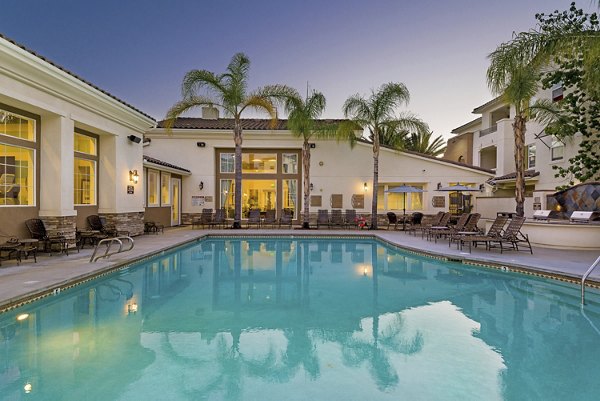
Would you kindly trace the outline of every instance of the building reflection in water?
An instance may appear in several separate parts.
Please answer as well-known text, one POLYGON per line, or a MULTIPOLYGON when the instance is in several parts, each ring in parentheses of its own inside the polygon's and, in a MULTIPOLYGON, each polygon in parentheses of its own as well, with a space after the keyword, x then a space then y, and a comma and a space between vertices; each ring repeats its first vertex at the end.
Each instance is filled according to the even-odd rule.
POLYGON ((600 384, 588 378, 600 353, 596 345, 600 337, 590 323, 599 325, 598 297, 592 293, 586 321, 576 305, 576 288, 565 284, 528 280, 522 276, 446 263, 411 255, 368 240, 316 240, 212 239, 92 283, 1 315, 0 399, 154 399, 167 388, 170 399, 282 399, 288 394, 305 391, 308 379, 311 393, 323 399, 366 399, 404 396, 413 399, 516 399, 528 398, 552 399, 569 392, 581 395, 580 400, 598 393, 600 384))

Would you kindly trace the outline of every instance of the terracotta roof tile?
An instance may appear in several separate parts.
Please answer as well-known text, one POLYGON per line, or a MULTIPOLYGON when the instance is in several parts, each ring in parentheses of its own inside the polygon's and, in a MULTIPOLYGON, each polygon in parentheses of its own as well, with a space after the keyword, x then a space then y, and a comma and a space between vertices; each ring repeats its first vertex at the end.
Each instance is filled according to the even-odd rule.
POLYGON ((182 167, 177 166, 167 162, 162 161, 152 157, 145 155, 143 157, 144 160, 149 162, 155 164, 163 166, 182 171, 189 173, 191 173, 191 171, 182 167))
MULTIPOLYGON (((229 118, 209 119, 198 118, 180 117, 175 122, 172 128, 177 129, 195 129, 218 130, 233 130, 234 126, 234 119, 229 118)), ((242 130, 287 130, 287 119, 277 119, 275 126, 272 126, 272 119, 242 119, 242 130)), ((323 119, 322 122, 327 123, 339 123, 348 120, 338 119, 323 119)), ((166 121, 162 120, 157 123, 157 128, 165 128, 164 122, 166 121)))
MULTIPOLYGON (((516 171, 511 173, 500 176, 492 178, 490 181, 516 180, 516 171)), ((524 178, 532 178, 540 175, 539 171, 530 170, 526 170, 524 173, 524 178)))

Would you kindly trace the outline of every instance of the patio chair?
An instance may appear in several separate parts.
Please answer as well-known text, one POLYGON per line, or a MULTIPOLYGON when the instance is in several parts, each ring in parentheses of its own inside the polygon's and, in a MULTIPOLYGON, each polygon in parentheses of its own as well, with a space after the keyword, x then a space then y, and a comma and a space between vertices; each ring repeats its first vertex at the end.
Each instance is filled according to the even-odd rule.
POLYGON ((358 224, 356 210, 352 209, 346 209, 344 219, 345 226, 351 226, 355 228, 358 228, 358 224))
POLYGON ((471 253, 472 247, 473 244, 484 243, 486 246, 486 250, 489 250, 489 244, 491 240, 497 239, 501 237, 504 226, 508 220, 508 217, 504 215, 499 215, 494 221, 491 226, 486 235, 473 234, 465 233, 461 233, 460 237, 458 241, 458 246, 462 249, 464 243, 467 242, 469 243, 469 253, 471 253))
POLYGON ((469 219, 470 215, 467 213, 463 213, 459 218, 455 226, 442 226, 443 220, 439 226, 434 226, 429 229, 428 234, 428 238, 433 237, 436 244, 438 238, 449 236, 459 231, 463 231, 466 224, 469 219))
POLYGON ((277 221, 276 214, 276 210, 274 209, 267 209, 265 213, 264 220, 262 221, 262 225, 266 227, 266 226, 270 226, 272 228, 276 227, 274 226, 280 222, 277 221))
POLYGON ((341 209, 333 209, 331 212, 331 216, 330 225, 333 226, 338 226, 343 228, 345 225, 345 223, 343 215, 341 209))
POLYGON ((52 254, 53 247, 59 247, 59 252, 63 252, 68 255, 68 246, 66 237, 61 233, 57 233, 57 235, 49 236, 47 232, 44 224, 41 219, 34 218, 32 219, 28 219, 25 223, 32 239, 36 239, 43 243, 43 250, 52 254))
POLYGON ((199 227, 203 228, 208 225, 209 227, 213 219, 213 212, 212 208, 203 208, 200 217, 192 220, 192 229, 199 227))
POLYGON ((118 231, 114 225, 110 225, 105 223, 103 219, 97 215, 91 215, 87 217, 88 224, 91 229, 99 232, 109 237, 115 237, 121 234, 124 235, 129 235, 128 231, 118 231))
POLYGON ((2 260, 9 260, 14 258, 17 262, 17 266, 21 261, 21 244, 17 238, 12 237, 5 242, 0 244, 0 267, 2 260))
POLYGON ((212 208, 211 211, 211 219, 207 224, 211 227, 220 227, 225 228, 226 226, 226 211, 224 208, 220 208, 215 211, 214 217, 212 217, 212 208))
POLYGON ((279 227, 280 229, 282 225, 287 225, 290 229, 292 226, 293 215, 292 210, 288 209, 283 209, 282 214, 282 216, 279 221, 279 227))
POLYGON ((411 217, 410 219, 410 223, 407 227, 406 230, 410 236, 411 233, 416 233, 417 230, 420 229, 423 221, 423 217, 424 217, 423 213, 418 212, 414 212, 411 217))
POLYGON ((387 212, 387 216, 388 222, 387 229, 389 230, 391 225, 394 225, 394 230, 396 230, 399 222, 396 214, 392 212, 387 212))
POLYGON ((420 227, 417 227, 415 231, 421 231, 421 235, 423 239, 426 232, 430 227, 435 226, 439 226, 441 220, 445 213, 441 211, 431 218, 426 219, 428 220, 427 222, 424 215, 424 218, 420 227))
POLYGON ((434 233, 439 230, 443 230, 447 229, 452 215, 448 212, 443 212, 439 220, 423 231, 423 234, 427 233, 427 240, 435 236, 434 233))
POLYGON ((318 209, 317 225, 317 229, 322 225, 329 227, 330 227, 330 223, 329 214, 328 210, 324 209, 320 209, 319 211, 318 209))
POLYGON ((500 237, 489 240, 488 249, 499 247, 502 254, 507 248, 503 247, 503 244, 509 244, 513 250, 519 251, 518 243, 524 244, 528 247, 531 254, 533 254, 531 245, 527 234, 522 234, 521 229, 526 219, 525 217, 513 217, 500 237))
POLYGON ((151 221, 148 221, 144 222, 144 233, 147 234, 158 234, 159 232, 164 233, 164 225, 160 224, 155 223, 157 222, 151 221))
POLYGON ((256 225, 258 229, 261 225, 261 221, 260 210, 258 209, 250 209, 248 213, 247 228, 249 228, 251 224, 252 225, 256 225))
POLYGON ((475 233, 479 233, 478 222, 481 216, 479 213, 470 213, 467 221, 462 229, 458 229, 454 232, 448 236, 449 242, 449 248, 453 241, 459 241, 462 235, 471 235, 475 233))

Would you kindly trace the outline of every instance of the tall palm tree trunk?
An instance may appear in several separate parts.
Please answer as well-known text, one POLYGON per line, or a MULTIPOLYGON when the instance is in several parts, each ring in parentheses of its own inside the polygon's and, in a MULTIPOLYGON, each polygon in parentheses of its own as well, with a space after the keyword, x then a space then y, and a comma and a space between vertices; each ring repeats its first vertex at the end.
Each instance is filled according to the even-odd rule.
POLYGON ((237 118, 234 127, 235 158, 235 173, 234 206, 235 207, 233 228, 237 229, 241 228, 242 196, 242 141, 243 143, 241 122, 237 118))
POLYGON ((310 228, 309 220, 310 216, 309 213, 310 191, 310 161, 311 157, 310 150, 310 146, 308 140, 304 140, 303 147, 302 157, 303 169, 303 176, 304 180, 303 187, 304 196, 303 203, 303 224, 302 226, 305 230, 310 228))
POLYGON ((516 171, 515 191, 516 211, 517 216, 523 216, 524 214, 525 187, 524 176, 524 146, 525 144, 526 120, 521 114, 517 114, 513 123, 514 137, 514 155, 516 171))
POLYGON ((373 172, 372 195, 372 206, 371 225, 371 229, 377 229, 377 199, 378 183, 379 145, 379 140, 378 135, 379 134, 375 133, 373 147, 373 172))

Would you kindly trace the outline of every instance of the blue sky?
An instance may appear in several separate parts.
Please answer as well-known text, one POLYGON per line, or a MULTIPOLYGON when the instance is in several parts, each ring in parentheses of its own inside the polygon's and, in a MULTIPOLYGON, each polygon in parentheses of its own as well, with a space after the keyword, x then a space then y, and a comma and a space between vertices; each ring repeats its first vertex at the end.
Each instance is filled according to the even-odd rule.
MULTIPOLYGON (((428 122, 436 135, 449 136, 450 130, 476 117, 470 111, 492 98, 485 84, 486 57, 498 44, 509 39, 514 31, 527 30, 535 25, 534 13, 568 9, 571 0, 457 0, 453 1, 407 0, 250 1, 132 0, 2 0, 0 12, 0 32, 59 64, 158 119, 163 118, 168 107, 180 99, 180 83, 185 72, 196 68, 222 72, 234 53, 242 51, 251 58, 250 88, 273 83, 289 84, 304 93, 307 85, 324 93, 329 104, 324 117, 342 117, 341 107, 347 97, 355 93, 364 94, 386 82, 404 82, 411 93, 411 102, 407 108, 428 122)), ((587 0, 577 4, 589 12, 596 7, 587 0)))

